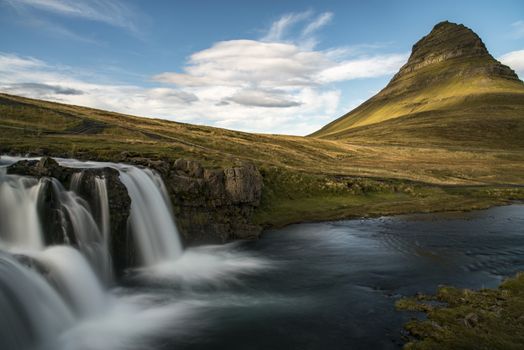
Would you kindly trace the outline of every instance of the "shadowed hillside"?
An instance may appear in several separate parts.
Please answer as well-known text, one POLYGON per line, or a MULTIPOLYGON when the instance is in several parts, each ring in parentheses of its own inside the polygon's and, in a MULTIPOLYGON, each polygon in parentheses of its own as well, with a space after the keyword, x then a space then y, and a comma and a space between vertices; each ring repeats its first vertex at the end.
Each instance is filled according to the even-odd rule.
POLYGON ((501 64, 490 55, 481 39, 467 27, 448 22, 443 22, 436 25, 430 33, 414 45, 410 58, 384 89, 357 108, 311 135, 320 138, 336 140, 340 139, 376 143, 425 144, 499 148, 524 148, 524 85, 510 68, 501 64))

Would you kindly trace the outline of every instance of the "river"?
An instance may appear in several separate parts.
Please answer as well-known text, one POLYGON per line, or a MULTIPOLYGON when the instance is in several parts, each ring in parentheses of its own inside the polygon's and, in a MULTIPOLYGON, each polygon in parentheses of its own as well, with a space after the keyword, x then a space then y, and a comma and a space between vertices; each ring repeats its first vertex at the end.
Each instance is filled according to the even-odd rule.
POLYGON ((402 345, 401 336, 402 324, 415 314, 394 311, 394 303, 399 298, 420 292, 433 294, 440 283, 470 288, 496 287, 502 279, 524 269, 524 205, 518 204, 465 213, 423 214, 295 225, 265 232, 260 240, 181 249, 175 223, 161 179, 150 170, 118 164, 61 160, 62 164, 73 168, 110 166, 117 169, 132 199, 129 234, 133 234, 143 257, 143 267, 128 271, 123 279, 116 280, 111 272, 110 234, 107 230, 108 207, 105 178, 95 178, 99 216, 76 194, 74 181, 68 190, 53 180, 39 180, 0 172, 0 344, 2 350, 215 349, 399 349, 402 345), (38 208, 47 187, 56 193, 62 213, 64 234, 78 242, 77 249, 64 245, 45 246, 38 208))
POLYGON ((403 323, 415 315, 395 311, 394 302, 401 296, 409 296, 418 292, 434 293, 439 283, 468 288, 496 287, 502 279, 524 269, 524 205, 512 205, 465 213, 421 214, 358 220, 294 225, 283 229, 266 232, 261 240, 228 246, 230 251, 245 252, 264 259, 268 265, 266 269, 248 273, 234 283, 225 284, 209 291, 182 291, 180 298, 192 299, 197 295, 202 302, 209 302, 200 317, 204 324, 200 334, 170 342, 166 349, 396 349, 402 345, 400 337, 403 323))

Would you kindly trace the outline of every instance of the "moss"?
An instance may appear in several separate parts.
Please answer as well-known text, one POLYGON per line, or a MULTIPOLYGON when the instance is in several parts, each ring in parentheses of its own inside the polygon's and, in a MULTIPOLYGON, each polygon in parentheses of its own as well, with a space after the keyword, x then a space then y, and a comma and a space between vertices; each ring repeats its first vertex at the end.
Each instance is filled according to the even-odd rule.
POLYGON ((484 289, 476 291, 445 286, 439 288, 437 294, 433 296, 420 296, 412 298, 407 298, 397 301, 396 306, 399 310, 425 312, 427 319, 410 321, 405 326, 411 337, 404 348, 410 349, 524 349, 524 275, 522 273, 503 282, 498 289, 484 289), (424 306, 428 300, 441 303, 435 306, 424 306))
POLYGON ((524 199, 524 188, 505 188, 465 186, 455 187, 444 187, 393 179, 385 179, 298 173, 275 167, 261 169, 265 188, 260 206, 255 213, 255 222, 266 227, 278 227, 293 223, 329 220, 423 212, 469 210, 486 208, 493 205, 504 204, 511 199, 524 199))

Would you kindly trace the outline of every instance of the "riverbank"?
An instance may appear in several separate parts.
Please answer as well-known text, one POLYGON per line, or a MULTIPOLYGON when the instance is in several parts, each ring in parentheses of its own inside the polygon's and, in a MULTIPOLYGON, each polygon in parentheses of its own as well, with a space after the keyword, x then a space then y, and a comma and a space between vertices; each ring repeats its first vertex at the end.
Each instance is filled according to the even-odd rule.
POLYGON ((515 277, 507 279, 496 289, 482 289, 477 291, 446 286, 440 287, 435 295, 419 295, 397 301, 396 306, 398 310, 422 312, 427 317, 423 320, 418 319, 408 322, 404 327, 410 333, 409 341, 404 348, 409 350, 450 349, 497 349, 504 350, 524 348, 524 273, 519 273, 515 277))
POLYGON ((264 185, 260 207, 255 210, 254 223, 267 229, 284 227, 291 224, 326 221, 420 213, 478 210, 524 200, 524 187, 514 185, 454 186, 435 185, 421 182, 387 178, 372 178, 345 176, 333 176, 293 173, 277 168, 261 169, 264 185))

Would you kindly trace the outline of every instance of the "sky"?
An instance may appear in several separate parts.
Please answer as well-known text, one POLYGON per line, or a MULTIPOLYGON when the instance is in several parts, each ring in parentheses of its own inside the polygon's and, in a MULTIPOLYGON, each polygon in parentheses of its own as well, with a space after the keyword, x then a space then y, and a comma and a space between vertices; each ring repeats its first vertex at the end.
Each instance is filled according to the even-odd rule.
POLYGON ((478 33, 493 56, 511 67, 524 78, 524 0, 472 1, 443 0, 430 2, 401 0, 392 1, 276 0, 253 1, 245 0, 156 1, 144 0, 0 0, 0 91, 17 95, 97 108, 136 115, 252 132, 306 135, 348 112, 382 89, 408 58, 413 44, 443 20, 464 24, 478 33))

